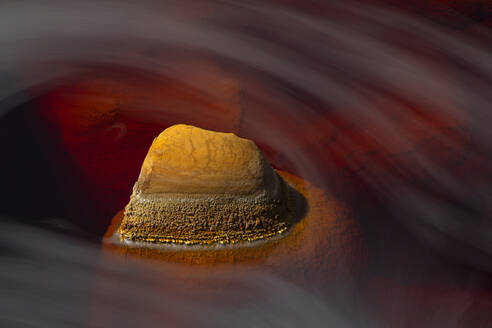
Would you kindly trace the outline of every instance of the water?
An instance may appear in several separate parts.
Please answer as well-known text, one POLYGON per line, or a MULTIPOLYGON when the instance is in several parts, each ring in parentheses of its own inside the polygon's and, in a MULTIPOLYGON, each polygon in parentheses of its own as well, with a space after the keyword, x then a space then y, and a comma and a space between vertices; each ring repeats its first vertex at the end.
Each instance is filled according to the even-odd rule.
MULTIPOLYGON (((436 327, 472 326, 490 319, 479 315, 481 308, 488 308, 492 249, 489 190, 492 59, 490 32, 476 27, 465 32, 402 13, 392 8, 355 4, 319 4, 313 9, 251 1, 181 2, 69 1, 4 1, 0 6, 0 112, 5 121, 24 104, 60 104, 60 98, 73 92, 77 100, 84 99, 106 118, 79 116, 80 107, 61 107, 58 119, 65 124, 55 138, 68 161, 78 168, 80 177, 65 181, 61 173, 51 173, 61 181, 52 193, 70 208, 87 207, 89 215, 60 213, 45 211, 27 222, 5 218, 2 228, 0 322, 9 327, 81 327, 136 326, 230 326, 287 327, 331 325, 335 327, 408 327, 426 324, 436 327), (196 268, 161 264, 156 266, 136 261, 122 262, 102 254, 97 241, 112 215, 124 204, 148 141, 161 128, 180 120, 253 138, 274 166, 296 173, 352 207, 369 250, 369 265, 342 279, 304 282, 258 267, 228 272, 227 268, 213 278, 196 268), (60 91, 55 101, 44 101, 46 92, 72 84, 84 76, 103 81, 60 91), (196 288, 172 284, 181 274, 190 275, 190 281, 203 280, 196 288), (117 107, 116 114, 105 112, 106 105, 117 107), (76 239, 63 236, 60 231, 84 237, 76 239)), ((5 194, 24 191, 9 177, 5 194)), ((42 124, 19 118, 15 122, 26 129, 42 124)), ((3 166, 10 171, 28 164, 15 164, 15 156, 3 166)), ((25 210, 5 203, 6 215, 25 210)), ((40 177, 35 190, 50 182, 40 177)), ((29 134, 44 141, 36 127, 29 134)), ((9 156, 21 151, 9 147, 9 156)), ((336 262, 336 254, 325 257, 336 262)))

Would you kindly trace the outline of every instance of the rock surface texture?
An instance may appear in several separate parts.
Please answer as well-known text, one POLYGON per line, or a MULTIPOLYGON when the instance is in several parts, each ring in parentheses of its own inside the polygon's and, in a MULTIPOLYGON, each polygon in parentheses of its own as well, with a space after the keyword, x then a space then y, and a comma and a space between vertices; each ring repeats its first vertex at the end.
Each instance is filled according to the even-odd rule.
POLYGON ((118 232, 122 240, 159 243, 194 244, 222 244, 256 240, 273 236, 286 230, 289 226, 292 203, 291 190, 284 181, 270 166, 259 149, 252 141, 238 137, 231 133, 223 133, 204 130, 196 127, 180 124, 167 128, 153 142, 143 163, 138 181, 134 185, 133 191, 118 232))

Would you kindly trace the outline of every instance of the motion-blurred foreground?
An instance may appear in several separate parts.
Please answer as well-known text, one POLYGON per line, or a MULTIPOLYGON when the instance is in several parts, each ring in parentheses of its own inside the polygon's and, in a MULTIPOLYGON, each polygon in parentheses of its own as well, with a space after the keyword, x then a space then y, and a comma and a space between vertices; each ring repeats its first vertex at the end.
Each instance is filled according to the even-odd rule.
POLYGON ((492 76, 491 31, 492 9, 488 1, 415 0, 404 4, 383 0, 358 3, 219 1, 181 2, 161 1, 43 1, 3 1, 0 6, 0 130, 3 153, 0 174, 2 185, 0 208, 0 325, 8 327, 218 327, 226 326, 253 327, 488 327, 492 319, 492 230, 490 193, 492 76), (125 261, 101 250, 101 239, 113 216, 126 204, 151 140, 162 130, 179 122, 231 133, 254 140, 275 168, 298 175, 344 205, 323 241, 312 241, 313 253, 293 256, 291 264, 277 268, 266 252, 259 262, 206 266, 129 258, 125 261))

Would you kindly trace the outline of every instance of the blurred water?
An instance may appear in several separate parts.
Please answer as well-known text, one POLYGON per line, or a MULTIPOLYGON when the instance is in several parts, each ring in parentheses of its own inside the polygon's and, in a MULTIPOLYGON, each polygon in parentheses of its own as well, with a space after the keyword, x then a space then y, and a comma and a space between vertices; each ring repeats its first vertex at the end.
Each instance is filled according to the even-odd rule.
MULTIPOLYGON (((327 4, 316 14, 293 7, 250 1, 182 2, 78 1, 3 1, 0 5, 0 116, 43 91, 55 82, 98 65, 120 65, 183 81, 198 93, 214 94, 204 81, 187 80, 179 59, 169 55, 164 62, 152 51, 183 51, 218 58, 225 66, 251 74, 272 93, 265 94, 252 87, 247 94, 260 105, 242 119, 238 132, 284 154, 277 164, 288 163, 293 170, 329 191, 338 192, 329 178, 350 170, 352 178, 368 186, 391 215, 420 240, 427 242, 439 253, 481 270, 491 271, 492 235, 490 220, 489 164, 492 91, 492 54, 487 31, 476 31, 475 37, 385 8, 351 3, 327 4), (338 120, 362 133, 371 146, 365 146, 336 124, 338 120), (334 161, 344 161, 345 169, 338 171, 334 161), (429 116, 446 121, 439 128, 429 116), (271 103, 293 106, 267 106, 271 103), (425 148, 435 140, 434 148, 425 148)), ((313 293, 280 278, 262 271, 229 277, 244 287, 220 292, 209 299, 244 298, 244 304, 233 306, 197 301, 187 295, 170 295, 155 289, 151 281, 173 276, 173 267, 157 272, 138 263, 126 264, 104 260, 96 247, 66 239, 47 231, 9 224, 1 226, 1 301, 0 320, 7 327, 178 326, 227 326, 264 327, 373 326, 371 316, 353 300, 313 293), (334 308, 330 305, 337 302, 346 304, 334 308)), ((126 132, 126 126, 116 126, 119 140, 126 132)), ((193 295, 199 300, 208 295, 193 295)))
MULTIPOLYGON (((337 327, 348 327, 346 322, 320 298, 278 277, 256 270, 243 274, 214 276, 213 280, 226 280, 229 287, 225 289, 198 288, 190 294, 171 288, 179 273, 172 265, 158 268, 131 261, 127 262, 110 257, 103 257, 98 247, 32 227, 4 223, 0 233, 2 241, 2 266, 0 270, 0 285, 2 291, 0 321, 6 327, 133 327, 137 324, 152 327, 184 326, 195 327, 227 327, 233 324, 239 327, 297 327, 301 325, 316 327, 323 323, 331 324, 337 327)), ((200 277, 199 270, 191 276, 200 277)))

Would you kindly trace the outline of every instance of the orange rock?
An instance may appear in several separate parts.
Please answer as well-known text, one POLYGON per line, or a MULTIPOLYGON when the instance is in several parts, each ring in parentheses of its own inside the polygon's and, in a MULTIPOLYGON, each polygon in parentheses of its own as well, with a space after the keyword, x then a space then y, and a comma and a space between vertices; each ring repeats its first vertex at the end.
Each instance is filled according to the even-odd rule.
POLYGON ((121 241, 128 241, 158 243, 203 244, 232 243, 262 239, 273 236, 286 230, 290 225, 294 193, 273 170, 252 141, 238 137, 231 133, 214 132, 187 125, 179 124, 164 130, 154 141, 143 163, 139 178, 136 182, 122 221, 118 231, 121 241))
POLYGON ((273 172, 257 147, 251 140, 240 138, 231 133, 223 133, 210 131, 187 125, 179 124, 166 129, 154 140, 143 163, 138 183, 138 191, 144 194, 165 193, 174 193, 197 194, 203 193, 224 194, 256 194, 260 189, 270 187, 265 183, 273 181, 273 172))

